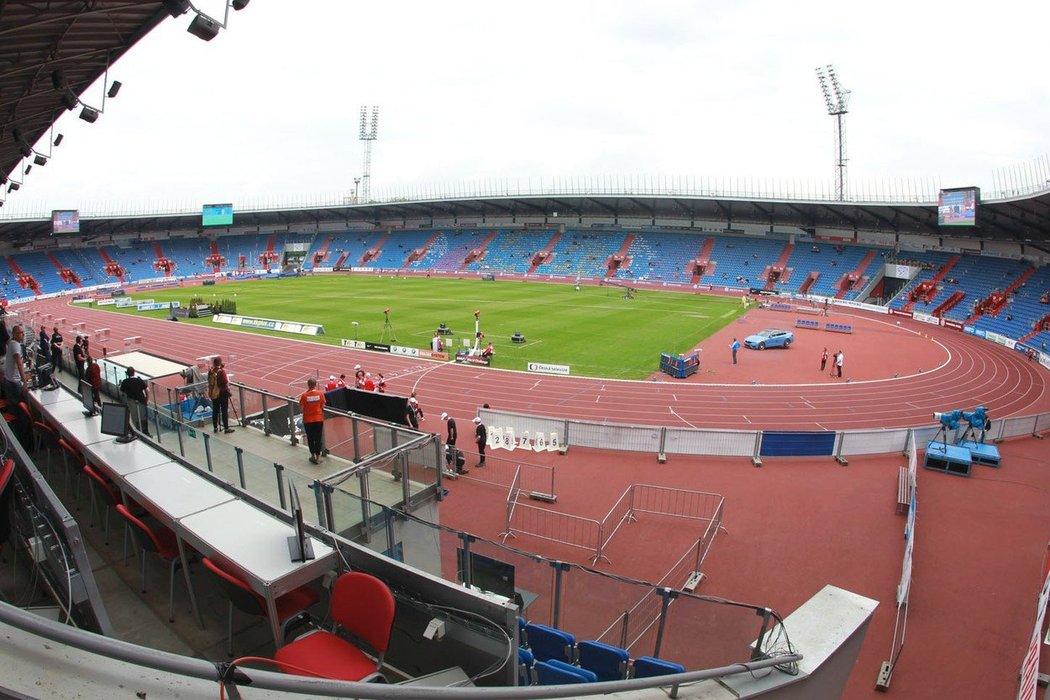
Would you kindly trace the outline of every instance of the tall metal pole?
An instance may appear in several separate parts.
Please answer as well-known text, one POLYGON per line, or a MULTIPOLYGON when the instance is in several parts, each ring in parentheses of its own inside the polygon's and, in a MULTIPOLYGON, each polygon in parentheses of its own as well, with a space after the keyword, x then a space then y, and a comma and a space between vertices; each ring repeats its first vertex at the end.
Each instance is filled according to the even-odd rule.
POLYGON ((359 139, 364 142, 364 161, 361 182, 361 199, 366 203, 370 201, 370 189, 372 146, 377 138, 378 126, 378 106, 372 106, 370 115, 366 106, 361 106, 360 115, 360 122, 359 139))
POLYGON ((817 67, 816 71, 825 101, 828 113, 836 118, 836 159, 835 163, 836 181, 836 198, 841 201, 845 199, 847 194, 846 181, 846 167, 847 163, 844 115, 848 113, 848 105, 851 92, 843 88, 839 81, 833 65, 829 64, 825 67, 817 67))

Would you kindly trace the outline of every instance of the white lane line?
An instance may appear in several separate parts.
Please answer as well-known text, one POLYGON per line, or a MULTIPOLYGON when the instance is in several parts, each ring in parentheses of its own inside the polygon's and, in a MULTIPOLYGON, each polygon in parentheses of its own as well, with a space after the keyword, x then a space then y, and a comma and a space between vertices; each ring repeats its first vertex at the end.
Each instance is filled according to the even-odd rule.
POLYGON ((677 417, 680 420, 687 425, 692 428, 696 428, 696 426, 685 419, 679 414, 675 411, 673 407, 669 406, 670 413, 677 417))

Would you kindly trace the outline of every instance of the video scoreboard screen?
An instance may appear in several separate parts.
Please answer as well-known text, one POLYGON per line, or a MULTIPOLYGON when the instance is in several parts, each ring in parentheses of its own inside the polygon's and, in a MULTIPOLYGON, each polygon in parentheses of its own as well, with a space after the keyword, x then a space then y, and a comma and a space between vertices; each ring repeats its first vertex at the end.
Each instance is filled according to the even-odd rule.
POLYGON ((960 226, 971 227, 977 224, 977 212, 980 199, 980 190, 976 187, 965 187, 940 190, 938 198, 938 225, 943 226, 960 226))
POLYGON ((52 215, 52 235, 59 234, 80 233, 79 210, 53 210, 52 215))
POLYGON ((202 223, 203 227, 216 226, 229 226, 233 224, 233 208, 232 204, 227 203, 225 204, 203 204, 202 223))

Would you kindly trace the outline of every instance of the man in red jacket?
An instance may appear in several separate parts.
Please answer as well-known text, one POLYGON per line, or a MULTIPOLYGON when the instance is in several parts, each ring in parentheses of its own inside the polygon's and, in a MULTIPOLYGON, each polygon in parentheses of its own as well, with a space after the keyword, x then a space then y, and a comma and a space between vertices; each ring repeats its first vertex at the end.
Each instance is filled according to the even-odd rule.
POLYGON ((304 431, 307 437, 307 442, 310 453, 309 461, 313 464, 319 464, 323 446, 323 429, 325 398, 325 394, 317 388, 317 381, 313 378, 308 378, 308 390, 300 396, 299 401, 302 413, 304 431))

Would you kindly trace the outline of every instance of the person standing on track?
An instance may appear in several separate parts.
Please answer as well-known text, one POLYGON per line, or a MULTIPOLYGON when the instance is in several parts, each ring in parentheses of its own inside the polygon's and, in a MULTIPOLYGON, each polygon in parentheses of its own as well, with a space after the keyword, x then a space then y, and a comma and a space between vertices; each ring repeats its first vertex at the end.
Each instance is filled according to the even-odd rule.
POLYGON ((304 431, 306 433, 308 448, 310 452, 309 461, 313 464, 319 464, 323 448, 323 438, 325 394, 317 388, 317 379, 310 377, 307 382, 308 388, 299 398, 302 415, 304 431))
POLYGON ((460 474, 464 474, 469 472, 457 461, 458 453, 456 446, 458 438, 458 431, 455 419, 448 414, 443 412, 441 415, 441 420, 445 421, 447 426, 446 449, 446 463, 449 470, 453 469, 460 474))
POLYGON ((828 351, 826 347, 822 351, 820 363, 820 371, 822 372, 825 370, 828 358, 828 351))
POLYGON ((844 358, 843 353, 840 349, 836 356, 835 363, 837 374, 837 378, 841 378, 844 358))
POLYGON ((476 466, 481 467, 485 466, 485 449, 487 442, 487 428, 481 421, 480 417, 476 417, 472 420, 475 425, 475 438, 479 456, 479 461, 476 466))
POLYGON ((735 366, 737 363, 737 353, 740 348, 740 344, 737 338, 734 337, 730 347, 732 355, 732 362, 735 366))

